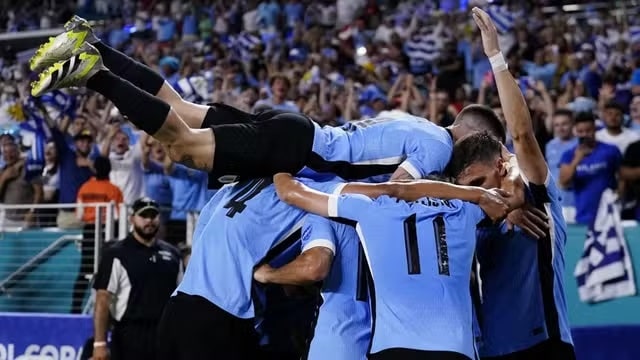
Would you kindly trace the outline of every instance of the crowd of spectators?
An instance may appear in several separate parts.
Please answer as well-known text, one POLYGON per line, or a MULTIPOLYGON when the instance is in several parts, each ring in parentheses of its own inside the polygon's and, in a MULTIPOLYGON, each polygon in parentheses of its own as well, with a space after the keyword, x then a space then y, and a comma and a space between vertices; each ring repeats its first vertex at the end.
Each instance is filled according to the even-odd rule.
MULTIPOLYGON (((460 1, 292 0, 251 0, 131 1, 82 0, 75 2, 56 1, 15 4, 0 16, 7 32, 60 27, 74 12, 97 20, 95 30, 102 40, 155 69, 188 101, 228 103, 249 112, 269 108, 304 112, 323 125, 337 126, 356 119, 375 116, 386 110, 404 110, 446 127, 466 104, 481 103, 501 112, 488 61, 482 51, 480 36, 460 1)), ((616 187, 626 200, 627 218, 640 218, 636 203, 640 193, 640 25, 633 16, 639 9, 629 8, 621 12, 584 10, 574 14, 542 11, 545 1, 532 2, 508 1, 486 5, 499 30, 502 48, 528 102, 539 143, 545 153, 554 179, 567 189, 563 195, 564 205, 576 211, 568 217, 586 225, 592 220, 600 193, 607 187, 616 187)), ((187 210, 199 210, 210 196, 206 174, 169 162, 161 146, 129 125, 114 107, 97 94, 74 91, 55 92, 37 101, 26 95, 29 75, 24 63, 27 57, 7 53, 3 60, 0 105, 2 168, 0 175, 0 202, 7 204, 42 203, 76 203, 79 188, 94 175, 95 156, 111 159, 110 182, 121 190, 125 204, 147 194, 168 209, 163 215, 171 230, 183 234, 187 210), (26 153, 26 159, 20 160, 19 151, 26 153)), ((4 224, 34 225, 33 210, 6 212, 4 224)), ((75 213, 65 210, 47 215, 61 227, 81 226, 75 213)))

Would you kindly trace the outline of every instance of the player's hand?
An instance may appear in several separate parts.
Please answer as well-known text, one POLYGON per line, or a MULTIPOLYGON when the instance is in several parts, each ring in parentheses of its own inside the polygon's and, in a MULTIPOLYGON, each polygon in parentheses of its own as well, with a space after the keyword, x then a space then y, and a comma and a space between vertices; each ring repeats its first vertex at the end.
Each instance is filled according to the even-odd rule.
POLYGON ((109 358, 108 348, 105 346, 100 346, 98 347, 94 347, 93 352, 91 359, 94 360, 108 360, 109 358))
POLYGON ((272 270, 272 267, 268 264, 264 264, 259 266, 254 270, 254 272, 253 276, 256 281, 263 284, 267 284, 269 282, 268 279, 269 274, 272 270))
POLYGON ((278 173, 273 176, 273 182, 276 189, 276 192, 281 200, 286 199, 287 195, 287 190, 289 186, 293 181, 293 176, 288 173, 278 173))
POLYGON ((472 10, 472 16, 474 20, 479 28, 481 32, 482 42, 484 51, 487 57, 491 57, 499 53, 500 50, 497 31, 495 26, 489 15, 485 11, 475 6, 472 10))
POLYGON ((548 217, 544 212, 530 205, 526 205, 525 207, 514 210, 507 216, 507 226, 510 231, 513 230, 514 225, 519 227, 527 234, 537 239, 543 238, 549 229, 548 217))
POLYGON ((293 178, 293 176, 291 174, 287 173, 278 173, 273 176, 273 181, 275 185, 280 184, 288 182, 292 180, 293 178))
POLYGON ((509 203, 508 199, 512 195, 500 189, 491 189, 485 191, 479 201, 478 204, 491 220, 496 221, 503 219, 507 216, 509 209, 509 203))

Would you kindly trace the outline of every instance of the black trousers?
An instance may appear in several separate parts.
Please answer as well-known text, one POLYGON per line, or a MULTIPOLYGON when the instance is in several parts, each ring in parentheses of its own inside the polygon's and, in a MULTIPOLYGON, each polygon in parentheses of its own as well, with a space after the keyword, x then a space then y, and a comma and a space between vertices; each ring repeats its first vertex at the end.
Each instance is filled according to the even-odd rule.
POLYGON ((445 351, 429 351, 399 348, 392 348, 390 349, 386 349, 377 353, 368 355, 369 360, 472 360, 470 358, 460 353, 445 351))
POLYGON ((147 323, 126 323, 116 324, 112 332, 110 346, 111 360, 156 360, 155 352, 156 348, 156 335, 157 323, 153 322, 147 323))
POLYGON ((511 354, 495 357, 483 357, 482 360, 532 360, 545 359, 556 360, 554 359, 563 360, 575 360, 576 358, 574 347, 570 344, 565 343, 558 339, 549 339, 528 349, 516 352, 511 354))

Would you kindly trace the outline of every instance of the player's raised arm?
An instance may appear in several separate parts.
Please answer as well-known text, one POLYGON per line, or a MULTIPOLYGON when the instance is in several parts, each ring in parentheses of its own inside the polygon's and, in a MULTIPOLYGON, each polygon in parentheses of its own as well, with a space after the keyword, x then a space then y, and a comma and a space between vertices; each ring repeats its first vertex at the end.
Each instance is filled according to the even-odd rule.
POLYGON ((424 197, 432 197, 447 200, 452 200, 456 199, 480 205, 490 218, 494 220, 504 218, 509 211, 518 206, 518 204, 510 200, 512 198, 511 194, 497 190, 489 190, 479 187, 457 185, 445 182, 429 180, 416 180, 412 181, 392 182, 375 184, 363 183, 348 183, 341 190, 340 194, 361 194, 373 198, 383 195, 391 196, 406 201, 415 201, 424 197))
POLYGON ((291 174, 285 173, 279 173, 273 176, 274 185, 279 198, 284 202, 290 205, 295 206, 311 213, 326 217, 330 216, 329 209, 330 195, 312 189, 293 178, 291 174))
POLYGON ((548 168, 541 150, 536 140, 528 107, 517 83, 509 71, 503 55, 500 50, 496 28, 489 15, 484 11, 476 7, 472 11, 473 18, 481 31, 483 47, 485 52, 491 63, 494 74, 498 92, 508 129, 512 136, 516 156, 522 172, 529 181, 535 184, 544 184, 548 175, 548 168))
MULTIPOLYGON (((386 195, 409 201, 414 201, 423 197, 434 197, 442 199, 458 199, 480 205, 490 218, 494 220, 504 218, 512 208, 511 195, 499 190, 488 190, 477 187, 456 185, 444 182, 425 180, 402 182, 390 182, 377 184, 359 183, 348 183, 338 188, 338 194, 358 194, 373 198, 386 195)), ((279 198, 289 204, 321 216, 337 216, 331 213, 331 195, 316 191, 296 180, 289 174, 282 173, 274 175, 274 182, 279 198)))

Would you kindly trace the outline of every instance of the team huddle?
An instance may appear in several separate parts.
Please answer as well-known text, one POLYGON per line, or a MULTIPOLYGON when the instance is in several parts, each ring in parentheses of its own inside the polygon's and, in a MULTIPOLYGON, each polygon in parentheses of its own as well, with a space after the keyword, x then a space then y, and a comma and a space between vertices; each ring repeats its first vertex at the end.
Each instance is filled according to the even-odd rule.
POLYGON ((66 31, 40 48, 29 64, 41 77, 31 85, 34 97, 56 88, 85 86, 104 95, 136 126, 165 145, 172 160, 209 173, 209 187, 220 188, 200 213, 194 235, 192 255, 183 280, 167 304, 158 330, 158 359, 265 359, 260 347, 270 338, 261 327, 263 316, 273 304, 263 301, 264 284, 311 286, 320 282, 322 299, 305 356, 309 359, 574 359, 563 286, 565 228, 558 191, 534 135, 528 108, 499 48, 496 29, 486 13, 474 7, 472 16, 481 30, 484 49, 491 62, 507 126, 513 138, 515 155, 505 150, 505 128, 493 110, 476 104, 463 109, 449 128, 440 128, 427 120, 401 112, 391 111, 337 128, 321 127, 304 115, 272 109, 252 115, 223 104, 200 105, 186 102, 157 73, 100 42, 84 19, 75 17, 65 25, 66 31), (452 182, 425 179, 434 175, 452 182))

